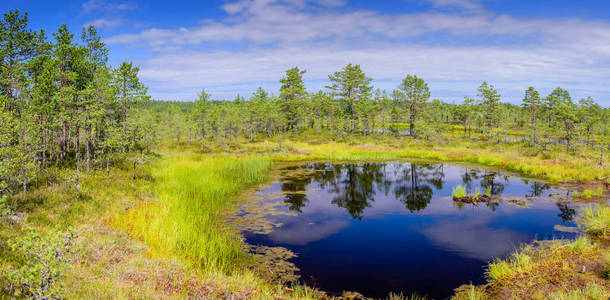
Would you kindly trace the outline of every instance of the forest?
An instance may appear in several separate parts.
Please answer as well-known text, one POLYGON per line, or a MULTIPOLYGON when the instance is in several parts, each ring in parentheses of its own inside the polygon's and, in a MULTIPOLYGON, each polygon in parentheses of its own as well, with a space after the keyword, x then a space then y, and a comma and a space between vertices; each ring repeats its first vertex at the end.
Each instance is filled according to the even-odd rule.
MULTIPOLYGON (((405 71, 405 78, 391 91, 377 89, 359 64, 349 64, 329 75, 325 89, 312 93, 304 83, 305 68, 294 67, 277 76, 281 86, 277 94, 259 88, 250 95, 239 95, 233 100, 215 99, 202 88, 197 98, 174 102, 151 98, 139 75, 140 69, 128 60, 115 67, 109 64, 109 49, 93 25, 72 33, 65 24, 52 33, 31 28, 26 11, 10 10, 0 19, 0 271, 1 297, 43 299, 70 298, 198 298, 333 298, 310 286, 266 279, 266 273, 252 266, 267 256, 244 250, 245 244, 238 231, 227 224, 226 217, 238 207, 243 191, 265 184, 273 165, 285 161, 383 161, 416 158, 447 162, 467 162, 501 169, 555 183, 569 183, 594 196, 607 195, 610 176, 607 157, 610 151, 610 107, 601 106, 594 98, 573 99, 567 89, 557 87, 546 96, 533 87, 525 89, 520 104, 506 103, 493 84, 483 81, 473 95, 456 104, 432 98, 429 85, 424 79, 405 71), (201 217, 193 212, 204 209, 201 217), (103 272, 108 266, 117 270, 103 272)), ((610 209, 602 206, 581 213, 586 228, 603 239, 610 235, 610 209)), ((590 240, 575 240, 587 259, 608 261, 607 249, 590 240)), ((456 294, 460 298, 470 291, 482 299, 494 288, 469 287, 456 294)), ((351 215, 360 217, 364 208, 347 203, 351 215)), ((566 255, 564 246, 551 246, 551 253, 566 255)), ((419 211, 422 205, 405 203, 410 211, 419 211)), ((607 273, 601 281, 608 297, 607 273)), ((572 280, 569 273, 555 287, 572 280)), ((491 272, 488 281, 500 280, 491 272)), ((520 267, 515 258, 506 262, 520 267)), ((574 289, 585 287, 564 285, 574 289)))

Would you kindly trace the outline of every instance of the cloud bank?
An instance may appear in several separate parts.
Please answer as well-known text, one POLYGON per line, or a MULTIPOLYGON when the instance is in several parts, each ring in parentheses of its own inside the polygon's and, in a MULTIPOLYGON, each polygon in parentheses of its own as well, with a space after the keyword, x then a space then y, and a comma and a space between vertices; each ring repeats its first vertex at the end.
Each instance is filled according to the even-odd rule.
POLYGON ((364 9, 352 9, 346 0, 241 0, 223 4, 224 18, 202 20, 198 26, 177 29, 151 28, 130 34, 110 36, 105 42, 150 51, 150 55, 140 61, 143 78, 156 98, 188 100, 194 98, 198 90, 205 88, 218 98, 229 97, 240 91, 252 91, 259 85, 273 90, 285 70, 296 65, 307 70, 305 78, 311 89, 322 88, 328 75, 350 62, 361 64, 365 72, 384 88, 392 88, 407 74, 417 74, 430 82, 434 97, 454 101, 476 94, 476 86, 484 80, 494 83, 505 96, 504 101, 518 102, 524 89, 531 85, 547 90, 559 85, 573 91, 575 97, 591 96, 604 105, 609 105, 607 87, 610 74, 610 24, 576 19, 536 19, 498 14, 485 9, 482 2, 470 0, 427 0, 430 9, 396 14, 364 9))

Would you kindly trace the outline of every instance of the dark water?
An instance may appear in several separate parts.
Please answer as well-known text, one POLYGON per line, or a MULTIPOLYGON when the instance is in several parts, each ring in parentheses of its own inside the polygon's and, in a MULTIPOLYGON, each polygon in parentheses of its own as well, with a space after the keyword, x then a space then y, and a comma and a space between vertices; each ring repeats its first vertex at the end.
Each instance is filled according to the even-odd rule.
POLYGON ((560 238, 574 238, 575 234, 555 230, 555 225, 574 226, 572 219, 576 213, 574 205, 550 200, 549 196, 558 195, 569 196, 570 192, 558 189, 541 182, 530 181, 490 171, 439 164, 423 164, 396 162, 347 164, 313 163, 282 168, 277 181, 258 192, 269 202, 282 201, 281 210, 293 212, 297 215, 277 215, 267 217, 282 224, 268 234, 245 233, 247 242, 254 245, 281 246, 293 251, 299 256, 291 260, 299 268, 302 281, 330 293, 357 291, 368 297, 385 297, 390 292, 415 293, 437 299, 450 296, 456 287, 468 283, 479 284, 484 282, 484 273, 487 263, 495 257, 504 257, 521 244, 537 239, 560 238), (450 198, 452 190, 457 185, 465 186, 468 192, 491 190, 492 194, 507 199, 527 199, 530 207, 526 208, 504 202, 487 204, 457 206, 450 198))

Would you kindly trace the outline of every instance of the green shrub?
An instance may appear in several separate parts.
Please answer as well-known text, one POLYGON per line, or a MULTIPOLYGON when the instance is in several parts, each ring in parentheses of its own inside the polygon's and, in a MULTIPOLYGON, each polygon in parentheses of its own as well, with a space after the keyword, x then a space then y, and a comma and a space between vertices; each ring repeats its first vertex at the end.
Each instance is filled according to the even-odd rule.
POLYGON ((65 275, 65 270, 71 266, 72 257, 75 253, 75 247, 74 243, 79 235, 71 230, 65 231, 54 230, 41 237, 37 232, 30 232, 25 235, 15 239, 8 241, 11 250, 23 256, 23 262, 21 266, 7 277, 12 284, 5 289, 15 297, 37 299, 54 299, 61 298, 63 287, 60 279, 65 275))

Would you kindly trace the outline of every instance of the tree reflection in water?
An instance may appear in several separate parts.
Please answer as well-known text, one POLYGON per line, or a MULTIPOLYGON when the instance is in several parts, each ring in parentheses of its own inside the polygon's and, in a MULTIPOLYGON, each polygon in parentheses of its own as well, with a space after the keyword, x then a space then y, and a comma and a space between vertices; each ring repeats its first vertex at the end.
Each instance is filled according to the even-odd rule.
POLYGON ((291 167, 284 170, 281 182, 281 189, 285 197, 285 202, 292 211, 302 212, 302 209, 308 201, 306 194, 306 187, 312 182, 312 177, 305 174, 301 171, 307 171, 300 167, 291 167), (302 172, 295 172, 298 170, 302 172))
POLYGON ((544 183, 533 181, 530 184, 527 179, 522 181, 527 184, 529 183, 530 189, 526 197, 530 198, 542 196, 543 192, 548 190, 552 187, 551 186, 545 183, 544 183))
POLYGON ((484 192, 488 190, 491 192, 491 195, 501 195, 504 190, 506 186, 504 183, 499 182, 499 180, 503 180, 507 184, 510 178, 506 175, 500 174, 493 172, 487 172, 482 176, 480 184, 484 192))
MULTIPOLYGON (((411 212, 417 212, 427 208, 434 194, 434 189, 439 190, 443 189, 445 179, 444 164, 394 163, 365 163, 349 164, 309 163, 304 165, 284 168, 281 174, 281 189, 284 195, 284 200, 290 210, 300 212, 308 204, 307 191, 309 184, 315 183, 327 192, 333 194, 331 203, 346 210, 355 219, 361 220, 364 212, 372 203, 377 195, 388 195, 390 191, 396 199, 403 203, 405 208, 411 212)), ((492 195, 500 196, 504 191, 509 181, 509 176, 491 171, 465 168, 460 176, 467 193, 471 194, 475 192, 474 187, 481 187, 481 194, 489 190, 492 195)), ((526 197, 538 197, 551 188, 548 184, 522 179, 524 183, 529 185, 530 189, 526 197)), ((558 204, 562 219, 571 220, 573 216, 573 209, 558 204)), ((494 212, 499 204, 494 202, 485 204, 494 212)))
POLYGON ((563 222, 567 222, 572 221, 576 213, 576 210, 572 208, 566 203, 557 202, 556 204, 560 211, 561 212, 557 215, 562 219, 563 222))
POLYGON ((442 188, 442 181, 444 177, 442 170, 442 165, 433 165, 415 164, 412 163, 408 164, 404 164, 404 167, 397 170, 398 179, 395 183, 394 194, 397 199, 401 201, 410 212, 415 212, 425 209, 430 202, 433 192, 429 184, 433 184, 438 189, 442 188))
POLYGON ((284 201, 292 211, 302 212, 302 208, 308 203, 306 191, 309 184, 315 182, 328 192, 335 194, 331 203, 346 210, 355 219, 362 220, 362 215, 366 208, 371 206, 377 194, 387 195, 391 189, 395 197, 404 204, 409 211, 413 212, 425 209, 430 202, 433 194, 432 186, 439 190, 443 188, 444 174, 442 165, 412 164, 399 164, 387 169, 387 163, 334 164, 322 163, 311 163, 297 167, 285 168, 281 179, 281 189, 285 196, 284 201))

